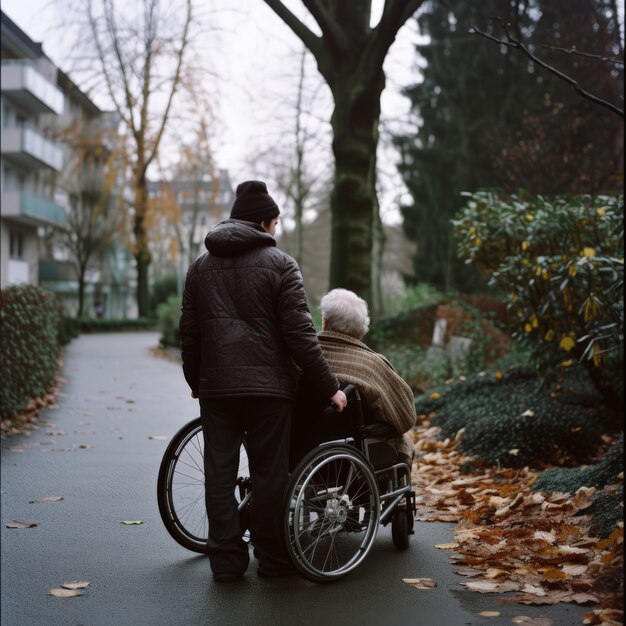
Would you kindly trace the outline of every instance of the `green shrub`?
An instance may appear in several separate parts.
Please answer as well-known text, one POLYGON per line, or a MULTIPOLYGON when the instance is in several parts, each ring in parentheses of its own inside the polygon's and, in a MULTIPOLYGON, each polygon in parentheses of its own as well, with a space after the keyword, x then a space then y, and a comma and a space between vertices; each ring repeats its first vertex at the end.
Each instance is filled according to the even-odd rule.
POLYGON ((371 348, 385 355, 414 391, 421 393, 428 388, 442 384, 450 378, 479 372, 511 350, 511 340, 498 328, 499 322, 492 311, 482 312, 465 300, 480 301, 480 305, 485 307, 496 302, 502 310, 502 304, 492 299, 465 296, 457 298, 449 298, 408 310, 372 323, 365 341, 371 348), (430 345, 439 307, 460 311, 459 320, 455 333, 472 341, 467 352, 457 354, 430 345))
POLYGON ((604 434, 618 431, 621 427, 621 414, 610 409, 602 400, 584 368, 575 366, 568 369, 563 381, 549 389, 543 386, 532 368, 515 367, 504 373, 492 369, 463 381, 459 380, 417 398, 416 413, 430 415, 432 424, 441 427, 441 437, 453 437, 463 428, 463 434, 459 443, 460 451, 474 458, 477 464, 512 467, 560 465, 575 465, 588 459, 596 452, 604 434))
POLYGON ((169 297, 178 293, 178 279, 176 274, 169 274, 154 281, 151 288, 149 303, 149 308, 152 317, 157 318, 159 305, 167 301, 169 297))
POLYGON ((59 334, 60 310, 56 298, 51 294, 33 285, 21 285, 6 288, 0 292, 0 378, 2 382, 0 389, 0 418, 10 418, 26 408, 31 400, 42 396, 54 386, 60 352, 59 334))
POLYGON ((468 196, 468 202, 454 222, 460 256, 480 267, 490 276, 490 284, 509 293, 510 322, 513 336, 527 346, 542 376, 555 376, 563 362, 580 361, 586 367, 600 392, 621 411, 623 403, 623 197, 609 196, 543 199, 527 199, 522 196, 503 196, 493 192, 482 191, 468 196))
POLYGON ((67 317, 60 306, 60 316, 58 328, 58 341, 61 346, 67 345, 71 340, 79 335, 81 330, 79 324, 75 318, 67 317))
POLYGON ((179 323, 181 315, 181 298, 175 294, 169 297, 166 302, 160 304, 157 310, 158 322, 159 328, 161 332, 161 345, 168 346, 179 347, 179 323))
POLYGON ((75 321, 80 331, 84 333, 111 332, 137 331, 146 330, 154 330, 156 327, 155 320, 148 318, 124 319, 94 318, 77 318, 75 321))

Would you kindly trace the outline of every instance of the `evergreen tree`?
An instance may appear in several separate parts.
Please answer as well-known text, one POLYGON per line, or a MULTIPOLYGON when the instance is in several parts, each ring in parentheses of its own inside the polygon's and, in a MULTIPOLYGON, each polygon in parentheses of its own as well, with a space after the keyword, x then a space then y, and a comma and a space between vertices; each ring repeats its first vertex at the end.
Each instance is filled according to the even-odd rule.
POLYGON ((572 55, 539 47, 539 43, 590 50, 598 54, 615 54, 616 33, 607 1, 577 0, 540 1, 488 0, 478 3, 451 0, 446 3, 432 1, 417 19, 420 32, 430 38, 430 43, 419 46, 419 54, 427 61, 423 82, 405 90, 420 128, 417 136, 398 136, 395 140, 401 154, 400 171, 414 202, 402 207, 406 235, 418 244, 414 264, 416 281, 431 283, 441 289, 473 290, 481 286, 478 277, 458 260, 450 222, 463 203, 461 192, 496 186, 512 192, 522 186, 529 194, 594 193, 615 186, 615 174, 624 152, 619 118, 581 99, 568 85, 538 70, 520 51, 500 46, 470 33, 473 26, 497 34, 491 16, 497 16, 510 25, 512 35, 534 44, 538 54, 544 54, 567 74, 568 65, 578 64, 576 77, 619 99, 616 76, 619 66, 579 57, 572 62, 572 55), (583 151, 594 158, 580 158, 583 151))

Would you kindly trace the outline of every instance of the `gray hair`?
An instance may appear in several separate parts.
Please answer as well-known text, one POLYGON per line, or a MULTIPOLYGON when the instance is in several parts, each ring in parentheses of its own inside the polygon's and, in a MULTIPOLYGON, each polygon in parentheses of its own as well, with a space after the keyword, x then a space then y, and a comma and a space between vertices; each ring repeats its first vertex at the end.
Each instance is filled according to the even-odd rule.
POLYGON ((330 291, 321 299, 320 306, 323 318, 326 322, 328 330, 345 334, 360 340, 368 332, 370 320, 367 302, 352 291, 338 288, 330 291))

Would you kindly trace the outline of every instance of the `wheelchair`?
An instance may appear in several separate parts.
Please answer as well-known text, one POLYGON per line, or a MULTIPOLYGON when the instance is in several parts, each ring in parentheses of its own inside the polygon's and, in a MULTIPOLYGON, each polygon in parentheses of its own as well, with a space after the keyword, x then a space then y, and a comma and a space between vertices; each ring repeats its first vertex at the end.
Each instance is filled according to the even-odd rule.
MULTIPOLYGON (((411 484, 411 465, 405 461, 398 461, 396 452, 385 440, 398 435, 390 425, 379 422, 366 424, 360 393, 354 385, 343 388, 350 402, 338 419, 350 419, 349 435, 342 439, 323 443, 308 452, 291 472, 285 499, 284 529, 288 553, 297 570, 307 579, 319 583, 332 582, 347 575, 363 562, 373 545, 379 526, 391 524, 392 543, 399 550, 407 549, 414 526, 415 494, 411 484)), ((190 551, 205 553, 208 530, 204 496, 203 434, 200 418, 196 418, 181 429, 170 442, 161 461, 157 484, 157 500, 162 521, 172 538, 190 551)), ((235 492, 238 504, 242 537, 249 542, 249 516, 253 493, 249 470, 245 439, 241 447, 237 482, 235 492)))

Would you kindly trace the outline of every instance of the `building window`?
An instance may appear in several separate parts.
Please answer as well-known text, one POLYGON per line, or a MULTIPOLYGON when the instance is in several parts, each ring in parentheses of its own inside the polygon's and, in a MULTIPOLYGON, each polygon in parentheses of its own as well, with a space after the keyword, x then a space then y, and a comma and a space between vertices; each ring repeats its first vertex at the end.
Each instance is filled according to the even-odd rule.
POLYGON ((10 233, 10 258, 15 259, 24 259, 24 234, 12 231, 10 233))

